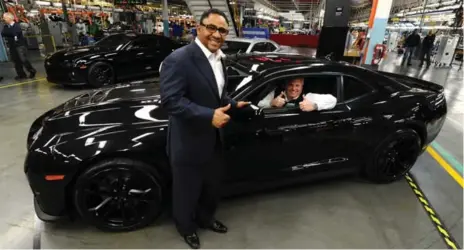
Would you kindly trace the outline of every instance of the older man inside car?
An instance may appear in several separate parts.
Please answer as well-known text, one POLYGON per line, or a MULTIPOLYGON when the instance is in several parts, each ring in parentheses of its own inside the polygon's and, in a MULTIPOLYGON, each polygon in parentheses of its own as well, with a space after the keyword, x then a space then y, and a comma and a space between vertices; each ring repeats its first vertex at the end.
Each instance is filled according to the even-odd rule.
POLYGON ((307 112, 317 110, 324 110, 331 109, 336 106, 337 100, 333 95, 327 94, 319 94, 311 93, 303 94, 304 78, 297 78, 292 80, 286 84, 285 90, 276 96, 274 90, 269 93, 264 99, 259 102, 258 106, 264 108, 274 107, 278 108, 287 107, 293 107, 297 106, 303 111, 307 112))

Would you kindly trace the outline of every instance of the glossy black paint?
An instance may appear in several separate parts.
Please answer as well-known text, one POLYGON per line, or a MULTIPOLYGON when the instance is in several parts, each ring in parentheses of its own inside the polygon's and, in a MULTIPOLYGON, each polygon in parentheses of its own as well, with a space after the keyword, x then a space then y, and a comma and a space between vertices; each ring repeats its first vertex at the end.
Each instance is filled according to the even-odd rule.
MULTIPOLYGON (((228 91, 234 99, 252 101, 255 106, 258 101, 253 99, 255 91, 284 77, 295 76, 328 75, 336 77, 338 104, 332 110, 303 113, 295 109, 249 109, 250 115, 238 117, 224 128, 227 165, 228 163, 225 195, 233 194, 278 185, 283 185, 336 174, 357 172, 366 165, 376 147, 382 140, 396 131, 411 128, 420 135, 422 151, 439 133, 446 117, 447 108, 442 86, 403 76, 369 70, 347 64, 306 58, 301 56, 269 55, 260 55, 229 56, 228 67, 230 82, 228 91), (367 93, 347 100, 344 86, 350 76, 369 85, 367 93)), ((165 145, 168 117, 161 107, 157 83, 147 84, 124 84, 97 90, 76 97, 42 115, 32 125, 27 139, 28 151, 24 169, 41 213, 56 216, 66 215, 72 207, 69 199, 76 177, 91 164, 116 156, 137 159, 151 164, 169 181, 170 173, 165 154, 165 145), (45 175, 65 175, 64 179, 57 181, 45 181, 45 175)))
POLYGON ((163 36, 127 33, 120 33, 106 37, 94 45, 75 47, 58 51, 46 58, 44 64, 46 71, 48 81, 54 83, 72 85, 84 85, 88 83, 89 68, 97 62, 105 62, 112 66, 115 73, 115 81, 131 80, 155 75, 158 71, 160 64, 164 59, 168 55, 174 50, 185 45, 187 43, 172 40, 163 36), (140 44, 143 40, 143 46, 140 44))

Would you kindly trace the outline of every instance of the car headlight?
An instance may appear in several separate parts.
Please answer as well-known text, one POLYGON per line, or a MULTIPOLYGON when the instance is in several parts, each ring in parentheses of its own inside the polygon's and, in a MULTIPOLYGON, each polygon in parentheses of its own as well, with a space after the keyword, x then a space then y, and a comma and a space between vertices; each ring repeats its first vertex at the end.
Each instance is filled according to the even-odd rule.
POLYGON ((84 69, 87 68, 87 61, 85 60, 79 60, 75 62, 73 66, 76 68, 84 69))
POLYGON ((32 139, 33 141, 37 140, 40 135, 41 134, 43 130, 43 127, 44 126, 40 127, 38 131, 36 131, 32 137, 32 139))
POLYGON ((43 126, 41 126, 38 130, 34 131, 35 129, 36 128, 32 127, 30 133, 29 132, 29 137, 27 139, 27 149, 30 149, 34 142, 38 139, 41 134, 43 130, 43 126))

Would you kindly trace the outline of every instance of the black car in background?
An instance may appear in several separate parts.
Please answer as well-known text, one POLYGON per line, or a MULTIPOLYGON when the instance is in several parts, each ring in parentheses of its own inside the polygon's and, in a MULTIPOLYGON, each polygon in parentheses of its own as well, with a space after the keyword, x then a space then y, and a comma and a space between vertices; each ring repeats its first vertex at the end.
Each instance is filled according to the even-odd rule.
POLYGON ((145 77, 155 76, 158 72, 160 64, 166 56, 176 49, 182 47, 185 43, 175 41, 163 36, 147 34, 120 33, 105 37, 93 45, 89 46, 84 46, 61 50, 47 57, 44 63, 48 81, 54 83, 66 85, 83 85, 87 84, 96 87, 107 85, 126 80, 133 80, 145 77))
MULTIPOLYGON (((233 99, 249 101, 253 103, 240 116, 231 114, 234 119, 223 129, 225 153, 227 166, 224 195, 235 194, 300 182, 307 182, 312 179, 350 173, 359 173, 373 182, 386 183, 398 180, 408 172, 425 149, 438 135, 446 118, 447 108, 443 86, 405 76, 374 71, 351 65, 304 57, 272 54, 250 54, 227 57, 228 84, 227 91, 233 99), (337 98, 337 105, 331 110, 301 112, 298 107, 274 108, 263 108, 256 106, 269 92, 295 77, 305 77, 304 93, 331 94, 337 98)), ((157 218, 170 197, 171 173, 166 154, 165 146, 168 129, 168 116, 160 104, 159 86, 156 82, 152 84, 124 84, 100 89, 80 95, 45 113, 32 124, 27 139, 27 153, 24 169, 33 192, 36 212, 41 220, 52 220, 75 211, 89 223, 102 229, 116 231, 132 230, 145 226, 157 218)))

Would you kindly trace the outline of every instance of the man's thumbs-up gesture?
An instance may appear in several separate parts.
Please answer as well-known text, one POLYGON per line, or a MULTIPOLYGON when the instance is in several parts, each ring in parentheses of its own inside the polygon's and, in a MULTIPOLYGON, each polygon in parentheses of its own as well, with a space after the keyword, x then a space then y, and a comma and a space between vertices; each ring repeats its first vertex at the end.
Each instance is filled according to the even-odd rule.
POLYGON ((300 109, 303 111, 307 112, 317 110, 317 107, 315 103, 310 100, 309 99, 309 98, 305 96, 307 95, 303 95, 303 102, 302 100, 299 104, 300 109))
POLYGON ((285 94, 282 90, 281 94, 272 100, 271 105, 275 107, 279 107, 279 108, 284 106, 286 101, 285 98, 285 94))
POLYGON ((231 104, 229 104, 226 106, 215 109, 212 122, 213 126, 217 128, 221 128, 230 120, 230 116, 225 113, 231 108, 231 104))

